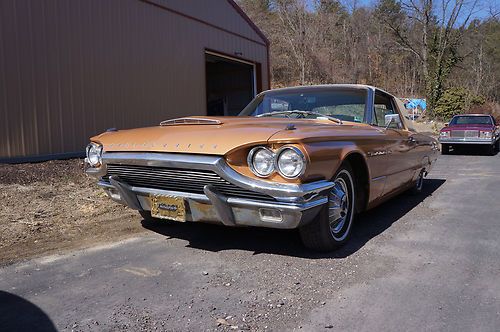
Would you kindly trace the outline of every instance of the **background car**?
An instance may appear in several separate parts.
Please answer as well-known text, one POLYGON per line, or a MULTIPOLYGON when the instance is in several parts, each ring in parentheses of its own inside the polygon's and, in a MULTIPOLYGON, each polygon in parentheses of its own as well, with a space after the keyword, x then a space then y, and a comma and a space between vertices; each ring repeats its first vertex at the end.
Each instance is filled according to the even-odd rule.
POLYGON ((472 145, 484 146, 489 154, 494 154, 499 150, 500 130, 495 118, 490 115, 480 114, 455 115, 450 122, 445 127, 440 130, 439 141, 441 143, 441 147, 442 154, 447 154, 450 152, 450 148, 456 148, 457 146, 472 145))

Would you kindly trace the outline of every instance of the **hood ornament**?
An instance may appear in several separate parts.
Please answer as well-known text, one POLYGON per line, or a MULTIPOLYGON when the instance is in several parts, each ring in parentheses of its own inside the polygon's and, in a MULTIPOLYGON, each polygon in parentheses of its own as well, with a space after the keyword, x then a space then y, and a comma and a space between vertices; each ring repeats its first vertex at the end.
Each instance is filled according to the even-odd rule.
POLYGON ((223 123, 222 121, 215 119, 200 118, 192 117, 183 117, 185 118, 180 118, 162 121, 159 126, 164 126, 185 125, 219 125, 223 123))

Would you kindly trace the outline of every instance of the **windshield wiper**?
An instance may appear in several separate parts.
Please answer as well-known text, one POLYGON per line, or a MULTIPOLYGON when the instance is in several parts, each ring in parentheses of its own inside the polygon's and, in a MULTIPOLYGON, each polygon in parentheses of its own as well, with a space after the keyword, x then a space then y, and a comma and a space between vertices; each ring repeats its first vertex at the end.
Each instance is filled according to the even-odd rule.
POLYGON ((285 114, 288 119, 289 117, 288 113, 289 114, 290 114, 294 111, 273 111, 275 112, 264 113, 254 116, 257 117, 264 117, 276 115, 285 114))
POLYGON ((317 115, 315 116, 326 118, 339 124, 340 124, 344 123, 340 119, 330 116, 322 114, 317 112, 309 111, 297 110, 295 110, 291 111, 278 111, 260 114, 255 117, 260 117, 278 115, 282 114, 286 115, 287 118, 290 118, 289 114, 293 114, 295 113, 303 115, 317 115))
POLYGON ((317 115, 318 117, 322 117, 338 123, 340 124, 344 123, 339 119, 331 116, 322 114, 318 112, 310 111, 292 111, 292 112, 304 114, 309 115, 317 115))

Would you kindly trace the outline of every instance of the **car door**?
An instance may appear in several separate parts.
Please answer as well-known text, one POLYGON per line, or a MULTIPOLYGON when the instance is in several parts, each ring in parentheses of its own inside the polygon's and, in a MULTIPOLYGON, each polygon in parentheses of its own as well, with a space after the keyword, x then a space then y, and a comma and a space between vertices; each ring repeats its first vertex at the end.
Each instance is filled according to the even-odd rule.
POLYGON ((386 150, 378 152, 387 156, 388 161, 385 173, 386 180, 383 195, 389 194, 402 186, 412 180, 415 172, 416 154, 415 156, 417 143, 415 135, 405 127, 401 114, 398 109, 393 97, 381 91, 375 90, 372 125, 377 127, 385 142, 386 150), (385 120, 392 117, 395 119, 388 125, 385 120))

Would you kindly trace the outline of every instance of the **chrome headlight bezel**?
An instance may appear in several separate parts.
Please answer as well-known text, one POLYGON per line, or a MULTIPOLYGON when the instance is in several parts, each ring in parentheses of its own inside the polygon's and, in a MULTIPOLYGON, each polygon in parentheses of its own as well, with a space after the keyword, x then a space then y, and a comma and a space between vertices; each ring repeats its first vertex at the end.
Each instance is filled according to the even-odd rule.
POLYGON ((479 133, 479 138, 482 139, 492 139, 493 136, 493 132, 488 130, 481 130, 479 133))
POLYGON ((450 131, 441 131, 439 136, 443 138, 447 138, 450 137, 450 131))
POLYGON ((265 178, 270 176, 271 175, 275 172, 275 153, 267 147, 259 146, 251 149, 247 157, 247 163, 252 173, 259 177, 265 178), (265 151, 265 152, 269 153, 270 158, 271 166, 270 170, 266 173, 259 172, 256 167, 254 163, 254 158, 256 154, 261 151, 265 151))
POLYGON ((304 153, 298 148, 294 146, 282 146, 276 153, 275 164, 275 168, 281 176, 287 179, 295 179, 300 177, 304 174, 307 167, 307 160, 304 153), (298 172, 291 174, 287 174, 280 168, 280 163, 283 153, 288 152, 286 151, 290 151, 296 154, 300 160, 302 164, 301 168, 298 172))
POLYGON ((103 146, 100 144, 93 142, 91 142, 86 148, 86 162, 92 167, 96 168, 101 166, 102 164, 102 158, 103 146))

